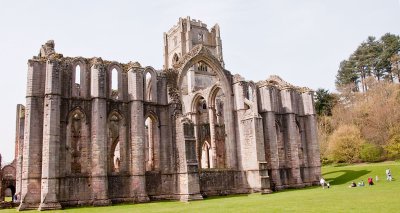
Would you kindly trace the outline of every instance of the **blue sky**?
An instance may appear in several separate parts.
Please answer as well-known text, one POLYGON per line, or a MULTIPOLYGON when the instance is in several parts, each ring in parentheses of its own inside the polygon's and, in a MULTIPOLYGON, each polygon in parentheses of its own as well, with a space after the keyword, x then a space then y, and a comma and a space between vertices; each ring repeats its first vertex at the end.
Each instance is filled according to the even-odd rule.
POLYGON ((256 1, 234 0, 218 1, 214 0, 128 1, 79 1, 75 0, 63 1, 38 0, 32 1, 12 1, 0 0, 0 59, 1 69, 0 88, 2 92, 0 132, 0 150, 5 162, 10 162, 13 158, 15 134, 15 114, 16 104, 25 102, 27 60, 38 53, 41 45, 51 39, 55 40, 56 51, 66 56, 101 57, 105 59, 123 62, 138 61, 143 65, 149 65, 161 70, 163 61, 163 33, 177 23, 179 17, 189 16, 194 19, 200 19, 210 27, 216 23, 220 24, 224 58, 226 66, 233 74, 238 73, 247 79, 256 81, 265 79, 270 75, 278 75, 292 84, 309 87, 313 89, 324 88, 335 91, 334 80, 340 61, 347 58, 358 45, 370 35, 379 37, 388 32, 400 35, 400 0, 294 0, 256 1))

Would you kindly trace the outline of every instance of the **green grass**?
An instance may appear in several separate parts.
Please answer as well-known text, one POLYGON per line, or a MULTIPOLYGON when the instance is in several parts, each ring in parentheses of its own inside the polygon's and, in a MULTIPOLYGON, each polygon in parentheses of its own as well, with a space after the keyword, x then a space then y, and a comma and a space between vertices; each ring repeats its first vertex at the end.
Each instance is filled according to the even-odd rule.
POLYGON ((8 202, 12 200, 12 197, 5 197, 5 199, 4 200, 8 202))
MULTIPOLYGON (((93 212, 100 213, 105 212, 109 213, 118 212, 209 212, 216 212, 220 213, 227 212, 319 212, 400 212, 400 204, 398 194, 400 187, 400 170, 400 164, 396 162, 385 162, 383 163, 365 164, 342 166, 327 166, 323 167, 322 172, 325 179, 332 184, 330 189, 323 189, 320 187, 313 187, 297 190, 288 190, 267 195, 256 194, 221 197, 214 197, 203 200, 186 203, 175 201, 154 202, 143 204, 132 204, 118 205, 107 207, 97 207, 73 208, 64 210, 64 212, 93 212), (380 179, 374 186, 370 186, 351 188, 347 188, 351 181, 359 182, 361 180, 367 183, 367 177, 374 177, 378 175, 380 179), (390 168, 395 179, 391 182, 385 181, 385 172, 386 168, 390 168)), ((15 210, 0 210, 0 213, 15 212, 15 210)))

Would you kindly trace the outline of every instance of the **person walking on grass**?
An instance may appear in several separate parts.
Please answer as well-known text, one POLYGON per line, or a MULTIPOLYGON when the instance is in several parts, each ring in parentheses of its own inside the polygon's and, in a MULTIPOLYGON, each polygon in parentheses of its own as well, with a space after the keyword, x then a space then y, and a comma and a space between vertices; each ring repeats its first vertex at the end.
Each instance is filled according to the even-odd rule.
POLYGON ((325 181, 323 177, 321 177, 320 182, 321 185, 324 190, 325 187, 325 181))
POLYGON ((388 169, 390 168, 386 169, 386 176, 388 181, 392 181, 392 178, 390 169, 388 169))

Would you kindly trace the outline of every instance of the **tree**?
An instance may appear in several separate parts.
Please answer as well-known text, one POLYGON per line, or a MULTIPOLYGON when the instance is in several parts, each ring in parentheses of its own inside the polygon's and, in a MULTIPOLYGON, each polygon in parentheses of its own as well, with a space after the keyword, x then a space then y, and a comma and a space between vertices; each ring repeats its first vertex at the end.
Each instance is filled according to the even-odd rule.
POLYGON ((320 88, 315 91, 316 97, 315 107, 316 109, 317 115, 322 116, 331 116, 332 114, 332 110, 335 104, 337 99, 336 96, 329 92, 329 90, 325 90, 325 89, 320 88))
POLYGON ((342 125, 335 131, 333 133, 329 138, 328 143, 329 143, 328 150, 332 160, 335 162, 341 163, 345 162, 346 163, 353 163, 359 161, 360 157, 360 152, 362 145, 366 142, 362 139, 360 131, 355 125, 342 125))
POLYGON ((342 88, 347 86, 350 85, 352 91, 358 91, 358 77, 355 71, 355 61, 352 57, 348 60, 343 60, 340 64, 338 72, 335 83, 337 88, 342 88))
POLYGON ((398 78, 397 79, 400 83, 400 52, 398 53, 393 55, 390 59, 391 68, 391 72, 394 78, 398 78))
POLYGON ((362 145, 360 153, 360 157, 363 162, 376 162, 381 160, 383 151, 382 147, 378 146, 374 144, 368 143, 366 143, 362 145))
POLYGON ((353 91, 360 91, 365 92, 369 89, 368 78, 373 77, 379 81, 386 79, 392 82, 395 76, 399 80, 399 72, 397 67, 399 59, 395 56, 399 54, 400 48, 400 36, 387 33, 378 40, 374 37, 370 36, 358 46, 356 50, 352 53, 348 59, 341 62, 339 68, 335 81, 337 88, 349 85, 354 83, 354 87, 353 91))
POLYGON ((386 73, 386 79, 393 81, 392 65, 391 60, 392 57, 399 53, 400 49, 400 37, 397 35, 387 33, 380 38, 380 39, 382 47, 382 52, 380 56, 380 66, 386 73))
POLYGON ((400 158, 400 127, 398 126, 397 126, 390 129, 390 137, 388 142, 386 146, 385 145, 385 149, 388 153, 388 155, 390 158, 394 158, 396 159, 400 158))

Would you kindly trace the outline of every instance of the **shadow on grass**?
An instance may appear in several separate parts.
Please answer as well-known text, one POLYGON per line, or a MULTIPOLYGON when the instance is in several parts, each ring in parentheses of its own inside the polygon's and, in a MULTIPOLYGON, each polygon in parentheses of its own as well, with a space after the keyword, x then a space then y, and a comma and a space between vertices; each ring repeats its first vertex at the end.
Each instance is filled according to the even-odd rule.
POLYGON ((323 176, 325 176, 329 174, 339 173, 343 173, 343 174, 335 178, 327 178, 326 180, 332 185, 337 185, 344 184, 349 182, 354 181, 363 176, 371 172, 372 171, 364 170, 355 171, 353 170, 338 170, 340 171, 335 171, 324 173, 323 176))
MULTIPOLYGON (((217 195, 207 196, 209 197, 202 199, 205 200, 209 200, 224 199, 229 198, 242 197, 246 197, 250 195, 248 194, 234 194, 232 195, 217 195)), ((192 202, 201 201, 203 200, 191 200, 193 201, 189 201, 192 202)))

